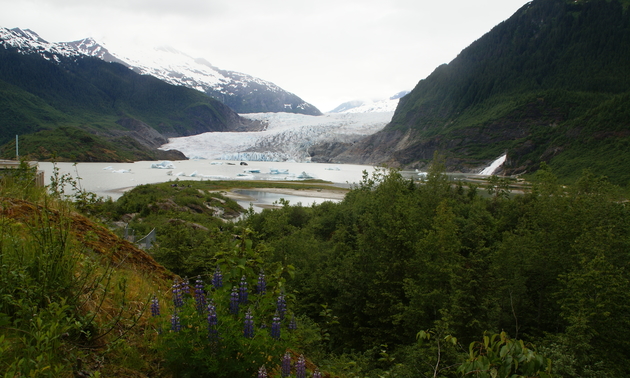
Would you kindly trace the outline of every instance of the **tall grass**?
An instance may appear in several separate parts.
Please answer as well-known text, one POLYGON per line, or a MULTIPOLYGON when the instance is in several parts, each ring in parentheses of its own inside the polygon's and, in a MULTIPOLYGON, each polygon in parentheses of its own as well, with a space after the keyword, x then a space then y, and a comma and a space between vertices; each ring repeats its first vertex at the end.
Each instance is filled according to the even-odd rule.
MULTIPOLYGON (((124 270, 105 256, 98 254, 77 238, 73 230, 74 204, 63 197, 63 190, 58 187, 43 188, 34 186, 34 170, 23 164, 14 174, 2 177, 0 189, 0 377, 41 377, 98 376, 102 367, 96 361, 102 360, 104 354, 112 354, 112 348, 129 335, 129 331, 142 320, 148 297, 143 294, 157 290, 153 282, 137 272, 124 270), (136 288, 128 291, 127 281, 132 281, 136 288)), ((57 177, 52 182, 62 185, 70 179, 57 177)))

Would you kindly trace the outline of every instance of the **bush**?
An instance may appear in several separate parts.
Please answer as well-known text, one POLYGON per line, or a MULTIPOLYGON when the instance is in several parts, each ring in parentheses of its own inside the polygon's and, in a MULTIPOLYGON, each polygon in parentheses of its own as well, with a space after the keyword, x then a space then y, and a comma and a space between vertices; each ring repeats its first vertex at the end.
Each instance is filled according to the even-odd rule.
POLYGON ((295 366, 296 371, 305 369, 305 360, 298 357, 294 351, 310 342, 304 338, 313 334, 312 330, 301 331, 294 316, 287 310, 286 297, 280 285, 267 286, 265 274, 261 271, 256 282, 243 275, 240 282, 227 282, 224 286, 222 272, 217 268, 212 280, 212 285, 206 285, 199 277, 195 282, 195 288, 190 288, 187 278, 182 282, 174 282, 172 290, 172 305, 160 307, 156 296, 151 305, 155 321, 155 329, 159 334, 158 348, 163 352, 167 367, 178 377, 253 377, 259 370, 275 374, 279 372, 284 376, 291 363, 286 360, 297 359, 295 366))

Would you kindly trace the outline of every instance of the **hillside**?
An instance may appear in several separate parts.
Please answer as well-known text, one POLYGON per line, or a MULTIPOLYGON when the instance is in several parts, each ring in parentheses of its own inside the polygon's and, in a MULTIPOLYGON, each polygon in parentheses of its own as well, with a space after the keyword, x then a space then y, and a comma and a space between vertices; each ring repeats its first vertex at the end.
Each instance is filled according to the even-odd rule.
POLYGON ((608 176, 616 183, 626 185, 630 180, 630 160, 626 159, 630 134, 627 112, 630 105, 630 15, 626 2, 597 0, 593 1, 534 0, 465 49, 451 62, 436 68, 432 74, 420 81, 411 93, 401 99, 391 122, 385 129, 342 153, 336 160, 419 168, 426 166, 436 150, 446 155, 449 170, 473 171, 507 151, 508 158, 503 171, 507 174, 520 174, 533 172, 546 161, 563 180, 575 179, 585 167, 608 176))
POLYGON ((50 159, 55 153, 58 158, 82 161, 116 161, 142 159, 184 158, 182 154, 158 152, 157 147, 167 142, 168 137, 185 136, 211 131, 240 131, 258 127, 254 123, 240 117, 228 107, 195 90, 167 84, 153 77, 140 75, 117 63, 108 63, 96 58, 69 54, 43 42, 35 44, 33 39, 25 39, 29 44, 10 44, 4 34, 0 41, 0 144, 10 143, 3 149, 2 157, 15 157, 15 135, 20 135, 20 155, 41 160, 50 159), (74 146, 73 150, 90 150, 89 154, 78 154, 68 149, 69 144, 74 146), (96 152, 90 144, 94 142, 106 151, 96 152), (61 126, 72 132, 58 132, 61 126), (90 136, 76 138, 77 133, 90 136), (47 142, 41 144, 36 138, 47 142))
POLYGON ((196 59, 174 48, 166 47, 121 53, 109 49, 90 38, 63 44, 90 56, 94 56, 109 62, 117 62, 125 65, 140 74, 153 76, 170 84, 182 86, 198 90, 223 103, 238 113, 281 112, 297 113, 311 115, 319 115, 323 114, 314 106, 306 102, 296 95, 287 91, 272 83, 246 74, 218 68, 204 59, 196 59))

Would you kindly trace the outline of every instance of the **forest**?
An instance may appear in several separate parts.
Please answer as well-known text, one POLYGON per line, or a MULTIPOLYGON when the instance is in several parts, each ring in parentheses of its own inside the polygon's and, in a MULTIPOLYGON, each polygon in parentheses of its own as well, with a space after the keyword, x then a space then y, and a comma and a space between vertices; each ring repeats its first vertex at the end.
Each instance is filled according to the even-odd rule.
POLYGON ((244 210, 224 195, 228 182, 183 182, 175 184, 140 185, 115 202, 81 192, 66 192, 64 186, 75 182, 69 177, 58 177, 34 202, 50 206, 55 197, 75 210, 54 210, 57 218, 75 211, 111 228, 113 221, 122 221, 140 234, 156 229, 157 241, 146 251, 167 270, 146 271, 137 279, 138 271, 122 277, 116 268, 98 268, 98 259, 87 265, 96 248, 91 244, 102 232, 81 230, 78 243, 62 242, 65 227, 40 221, 25 228, 27 220, 20 218, 17 224, 9 208, 18 201, 10 196, 27 196, 22 189, 8 194, 4 184, 2 235, 2 289, 0 289, 0 368, 8 372, 5 377, 40 371, 47 364, 57 370, 43 371, 33 376, 68 376, 76 371, 75 358, 108 362, 90 369, 90 376, 169 376, 175 377, 623 377, 629 375, 629 276, 630 217, 626 191, 588 170, 571 186, 560 185, 549 167, 543 165, 526 187, 516 190, 508 178, 493 176, 484 185, 455 181, 445 174, 443 158, 436 157, 425 180, 406 179, 396 170, 380 169, 350 189, 343 200, 306 207, 281 200, 276 209, 244 210), (76 275, 52 275, 53 292, 43 292, 35 282, 51 273, 42 269, 37 253, 20 244, 34 240, 63 266, 80 255, 80 264, 70 264, 76 275), (32 321, 55 322, 66 336, 54 339, 55 351, 36 357, 48 349, 17 330, 36 335, 32 321), (84 290, 92 290, 90 298, 103 296, 102 305, 85 312, 84 290), (78 283, 68 277, 97 277, 101 286, 78 283), (231 222, 212 214, 220 207, 223 213, 244 213, 231 222), (107 303, 123 303, 118 318, 107 303), (20 353, 30 351, 31 364, 20 360, 20 353), (55 254, 68 249, 72 255, 61 258, 55 254), (139 316, 130 307, 145 306, 139 316), (19 258, 21 249, 33 252, 19 258))
MULTIPOLYGON (((600 0, 578 1, 556 0, 534 0, 526 4, 508 19, 502 22, 461 51, 451 62, 439 66, 427 77, 419 81, 412 92, 401 99, 391 123, 370 142, 382 140, 386 134, 397 140, 396 133, 407 133, 414 141, 402 150, 389 153, 402 166, 421 169, 430 163, 434 150, 446 155, 449 171, 470 169, 481 160, 488 160, 508 151, 510 156, 504 168, 508 176, 535 171, 542 161, 554 169, 554 173, 566 183, 575 182, 585 168, 604 174, 615 184, 626 186, 629 180, 627 162, 628 126, 627 119, 629 78, 630 14, 627 0, 600 0)), ((380 146, 386 151, 393 146, 380 146)))

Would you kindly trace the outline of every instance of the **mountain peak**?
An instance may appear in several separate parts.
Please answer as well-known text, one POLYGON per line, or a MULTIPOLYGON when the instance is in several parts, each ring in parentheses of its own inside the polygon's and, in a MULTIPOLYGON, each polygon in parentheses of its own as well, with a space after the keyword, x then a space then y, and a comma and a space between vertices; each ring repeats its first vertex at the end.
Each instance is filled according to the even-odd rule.
POLYGON ((169 84, 188 87, 202 92, 228 106, 239 113, 280 112, 300 113, 310 115, 321 115, 320 111, 294 94, 288 92, 270 82, 249 75, 217 68, 205 59, 194 58, 170 46, 161 46, 154 49, 136 49, 125 56, 112 52, 92 38, 87 38, 71 42, 50 43, 41 38, 38 34, 28 29, 12 29, 0 28, 0 46, 14 49, 23 54, 39 54, 49 60, 59 61, 61 57, 75 57, 82 56, 95 57, 108 62, 115 62, 126 66, 141 74, 153 76, 169 84))
POLYGON ((23 54, 38 54, 48 60, 59 61, 60 57, 68 57, 81 55, 78 51, 62 44, 50 43, 43 39, 36 33, 29 29, 12 28, 14 29, 0 28, 0 45, 7 49, 14 49, 23 54))
POLYGON ((29 29, 27 29, 23 30, 19 28, 15 28, 11 29, 11 31, 20 36, 24 38, 29 39, 42 43, 48 43, 48 42, 41 38, 38 34, 33 31, 29 29))
POLYGON ((110 62, 114 62, 129 66, 128 64, 117 58, 112 54, 102 45, 98 43, 95 39, 89 37, 87 38, 70 42, 63 42, 59 44, 63 45, 78 52, 83 55, 94 57, 110 62))

